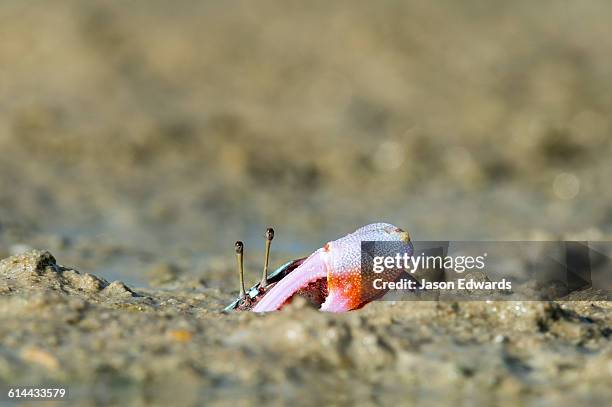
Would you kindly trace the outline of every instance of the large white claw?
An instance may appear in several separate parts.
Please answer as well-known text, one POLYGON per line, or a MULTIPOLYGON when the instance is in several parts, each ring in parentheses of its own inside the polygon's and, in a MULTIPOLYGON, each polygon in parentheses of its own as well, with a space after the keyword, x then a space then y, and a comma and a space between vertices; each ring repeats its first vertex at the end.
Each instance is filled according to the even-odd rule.
POLYGON ((278 310, 283 304, 299 290, 309 284, 323 278, 327 278, 328 272, 323 249, 319 249, 310 256, 297 268, 277 283, 256 305, 253 309, 254 312, 266 312, 278 310))

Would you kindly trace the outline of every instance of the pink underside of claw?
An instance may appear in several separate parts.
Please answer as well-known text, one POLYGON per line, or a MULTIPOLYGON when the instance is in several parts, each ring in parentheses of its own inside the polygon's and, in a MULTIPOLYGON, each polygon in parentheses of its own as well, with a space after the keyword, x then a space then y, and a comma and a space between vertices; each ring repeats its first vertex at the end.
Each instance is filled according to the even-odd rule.
POLYGON ((320 310, 328 312, 345 312, 351 310, 350 303, 350 299, 336 292, 331 292, 328 296, 325 301, 321 306, 320 310))
POLYGON ((307 258, 301 265, 280 281, 273 287, 253 309, 254 312, 266 312, 278 310, 293 294, 310 283, 322 278, 327 278, 327 267, 324 258, 324 253, 321 248, 307 258))

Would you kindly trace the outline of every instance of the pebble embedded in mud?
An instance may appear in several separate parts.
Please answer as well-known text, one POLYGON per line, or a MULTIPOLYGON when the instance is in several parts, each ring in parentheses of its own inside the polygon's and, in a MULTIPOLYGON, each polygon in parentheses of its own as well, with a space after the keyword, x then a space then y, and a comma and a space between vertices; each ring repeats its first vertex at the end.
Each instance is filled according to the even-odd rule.
POLYGON ((103 290, 103 294, 113 297, 133 297, 138 296, 134 292, 121 281, 115 281, 107 285, 103 290))

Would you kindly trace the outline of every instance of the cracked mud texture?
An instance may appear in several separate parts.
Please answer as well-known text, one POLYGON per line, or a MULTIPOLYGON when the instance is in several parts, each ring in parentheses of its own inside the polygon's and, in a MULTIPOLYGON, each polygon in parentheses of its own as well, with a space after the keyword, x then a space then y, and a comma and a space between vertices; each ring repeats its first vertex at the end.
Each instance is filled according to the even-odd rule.
POLYGON ((193 405, 200 403, 259 405, 281 397, 296 403, 377 404, 427 404, 456 403, 468 396, 475 404, 518 405, 606 405, 612 394, 610 383, 612 375, 611 317, 609 301, 553 302, 464 302, 455 304, 439 302, 375 302, 356 312, 336 315, 319 312, 298 299, 278 313, 259 315, 252 313, 221 313, 222 307, 232 298, 230 293, 183 281, 184 287, 149 289, 130 288, 118 281, 110 283, 101 278, 60 265, 49 252, 36 250, 0 260, 0 383, 62 383, 70 389, 72 399, 84 405, 99 403, 146 405, 147 403, 193 405))

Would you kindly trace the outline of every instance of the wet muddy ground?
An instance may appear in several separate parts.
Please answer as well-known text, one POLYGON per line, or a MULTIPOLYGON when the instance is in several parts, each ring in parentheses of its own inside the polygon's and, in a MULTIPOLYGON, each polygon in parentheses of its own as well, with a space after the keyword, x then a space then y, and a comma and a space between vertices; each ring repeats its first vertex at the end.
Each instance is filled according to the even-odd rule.
POLYGON ((318 312, 303 301, 295 301, 278 313, 259 315, 252 313, 221 313, 221 309, 232 297, 228 291, 208 287, 205 279, 178 278, 155 289, 132 288, 119 281, 112 282, 60 265, 49 252, 32 251, 0 261, 0 335, 3 344, 0 354, 0 379, 5 383, 55 383, 68 387, 72 400, 87 404, 101 403, 145 405, 149 403, 192 405, 211 401, 220 405, 268 403, 281 397, 296 403, 369 404, 455 404, 466 398, 477 404, 516 405, 606 405, 609 398, 612 363, 612 325, 609 301, 539 302, 375 302, 356 312, 336 315, 318 312))
POLYGON ((263 404, 278 398, 336 404, 458 404, 465 396, 482 405, 608 405, 612 378, 610 304, 604 301, 491 303, 378 302, 344 315, 322 314, 299 302, 274 315, 222 314, 220 310, 238 293, 232 248, 236 239, 245 241, 247 282, 258 279, 263 257, 263 232, 268 225, 277 229, 271 256, 273 266, 310 253, 323 244, 370 222, 386 221, 407 229, 415 240, 610 240, 612 235, 612 131, 610 3, 604 0, 584 2, 410 2, 386 1, 232 2, 186 2, 180 6, 159 0, 90 2, 66 1, 51 8, 17 0, 0 3, 0 260, 0 384, 63 383, 78 400, 118 404, 178 403, 263 404))

